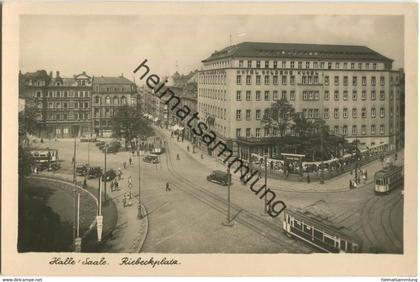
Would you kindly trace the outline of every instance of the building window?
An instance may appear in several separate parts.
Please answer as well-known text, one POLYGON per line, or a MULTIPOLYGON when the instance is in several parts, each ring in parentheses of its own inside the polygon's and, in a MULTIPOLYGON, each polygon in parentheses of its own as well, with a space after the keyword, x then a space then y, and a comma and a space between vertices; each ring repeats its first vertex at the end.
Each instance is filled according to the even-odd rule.
POLYGON ((302 69, 302 63, 300 60, 298 63, 298 69, 302 69))
POLYGON ((247 121, 251 120, 251 111, 252 110, 248 109, 246 111, 246 120, 249 120, 247 121))
POLYGON ((256 128, 255 131, 255 135, 256 137, 260 137, 260 128, 256 128))
POLYGON ((337 135, 339 134, 339 126, 335 125, 337 126, 334 126, 334 134, 337 135))
POLYGON ((367 82, 367 80, 365 76, 363 76, 362 79, 362 86, 366 86, 367 82))
POLYGON ((375 63, 373 63, 373 69, 376 70, 377 64, 375 63))
POLYGON ((329 108, 325 108, 324 111, 324 119, 329 119, 329 108))
POLYGON ((294 61, 291 61, 290 64, 290 68, 294 68, 294 61))
POLYGON ((287 83, 287 76, 282 76, 282 85, 286 85, 287 83))
POLYGON ((353 135, 357 135, 357 125, 353 125, 352 128, 352 133, 353 135))
POLYGON ((87 102, 85 102, 85 108, 89 108, 89 103, 87 102))
POLYGON ((292 90, 290 92, 290 100, 293 101, 295 100, 295 92, 296 91, 292 90))
POLYGON ((265 91, 264 94, 264 99, 265 101, 269 101, 270 99, 269 95, 269 91, 265 91))
POLYGON ((324 79, 324 83, 327 87, 329 84, 329 76, 325 76, 324 79))
POLYGON ((385 125, 381 124, 383 125, 380 125, 380 133, 382 136, 385 132, 385 125))
POLYGON ((355 101, 357 100, 357 91, 355 90, 353 90, 352 95, 352 100, 355 101))
POLYGON ((382 75, 380 78, 380 86, 384 86, 385 84, 385 79, 382 75))
POLYGON ((241 101, 241 91, 237 91, 236 95, 236 99, 237 101, 241 101))
POLYGON ((63 108, 66 109, 67 109, 67 103, 65 101, 63 104, 63 108))
POLYGON ((265 137, 269 136, 269 128, 265 127, 264 130, 264 135, 265 137))
POLYGON ((259 101, 261 100, 261 91, 257 90, 256 93, 256 99, 254 100, 259 101))
POLYGON ((376 77, 371 77, 371 86, 376 86, 376 77))
POLYGON ((261 77, 262 76, 258 75, 256 77, 256 85, 260 85, 261 83, 261 77))
POLYGON ((361 129, 361 133, 362 135, 366 135, 366 125, 362 125, 361 129))
POLYGON ((371 116, 372 118, 376 118, 376 108, 372 107, 374 108, 371 108, 371 116))
POLYGON ((383 118, 385 117, 385 108, 381 107, 380 110, 380 117, 383 118))
POLYGON ((367 95, 366 90, 362 90, 362 95, 361 99, 364 100, 368 99, 367 98, 367 95))
POLYGON ((376 125, 371 125, 371 133, 372 135, 376 134, 376 125))
POLYGON ((345 76, 343 78, 343 84, 344 86, 348 86, 348 78, 349 77, 345 76))
POLYGON ((274 85, 278 85, 278 76, 273 76, 273 83, 274 85))
POLYGON ((318 68, 318 62, 313 62, 313 68, 316 69, 318 68))
POLYGON ((371 100, 376 100, 376 92, 377 91, 373 90, 371 92, 371 100))
POLYGON ((352 118, 357 118, 357 108, 352 108, 352 118))
POLYGON ((261 111, 262 110, 258 109, 256 111, 256 120, 260 120, 261 118, 261 111))
POLYGON ((331 69, 332 67, 332 63, 330 62, 328 62, 328 69, 331 69))
POLYGON ((251 129, 250 128, 246 128, 246 137, 250 137, 251 135, 251 129))
POLYGON ((335 101, 339 101, 339 92, 340 91, 336 90, 334 92, 334 99, 335 101))
POLYGON ((381 90, 380 93, 380 100, 385 100, 385 91, 381 90))
POLYGON ((236 137, 241 137, 241 128, 237 128, 236 131, 236 137))
POLYGON ((365 68, 368 69, 369 69, 370 65, 370 63, 365 63, 365 68))
POLYGON ((239 60, 239 68, 242 68, 243 66, 243 60, 239 60))
POLYGON ((247 62, 247 66, 248 68, 252 68, 252 60, 248 60, 247 62))
POLYGON ((237 75, 237 81, 236 79, 237 85, 241 85, 241 75, 237 75))
POLYGON ((269 77, 267 74, 264 78, 264 81, 265 85, 269 85, 269 77))
POLYGON ((251 91, 247 90, 249 91, 246 91, 246 101, 251 101, 251 91))
POLYGON ((276 69, 277 67, 277 61, 273 61, 273 68, 276 69))
POLYGON ((323 69, 325 68, 325 62, 321 62, 320 64, 320 68, 323 69))
POLYGON ((343 108, 343 118, 348 118, 348 109, 347 108, 343 108))
POLYGON ((336 108, 334 110, 334 118, 337 119, 339 118, 339 110, 340 109, 336 108))
POLYGON ((330 94, 328 90, 325 90, 324 95, 324 100, 328 101, 330 98, 330 94))
POLYGON ((295 84, 295 76, 290 76, 290 84, 293 85, 295 84))
POLYGON ((353 63, 351 63, 351 69, 353 70, 355 66, 355 64, 353 63))
POLYGON ((278 92, 279 91, 275 90, 273 92, 273 100, 278 100, 278 92))
POLYGON ((283 90, 282 92, 282 96, 281 99, 283 100, 287 100, 287 91, 283 90))
POLYGON ((363 107, 361 113, 362 118, 366 118, 367 116, 367 112, 365 107, 363 107))
POLYGON ((337 86, 339 85, 339 78, 340 77, 336 76, 334 78, 334 85, 337 86))
POLYGON ((265 61, 265 68, 269 68, 269 61, 265 61))
POLYGON ((348 100, 348 91, 346 90, 344 90, 343 95, 343 100, 346 101, 348 100))
POLYGON ((256 61, 256 67, 259 68, 261 67, 260 62, 261 61, 256 61))
POLYGON ((241 120, 241 110, 236 110, 236 120, 241 120))
POLYGON ((246 77, 246 84, 249 85, 251 84, 251 77, 252 76, 248 75, 246 77))
POLYGON ((352 78, 352 84, 353 86, 357 86, 357 78, 358 77, 354 76, 352 78))
POLYGON ((348 127, 349 126, 345 125, 343 127, 343 135, 345 135, 345 137, 348 133, 348 127))
POLYGON ((305 66, 306 64, 306 69, 309 69, 310 67, 310 62, 306 62, 305 66))
POLYGON ((282 68, 286 68, 286 61, 282 61, 282 68))

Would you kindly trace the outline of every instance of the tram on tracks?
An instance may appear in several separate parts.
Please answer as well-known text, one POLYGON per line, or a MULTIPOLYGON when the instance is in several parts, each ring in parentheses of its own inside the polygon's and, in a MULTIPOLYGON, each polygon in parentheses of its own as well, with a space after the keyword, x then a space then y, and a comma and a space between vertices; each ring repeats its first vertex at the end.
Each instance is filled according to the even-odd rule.
POLYGON ((330 253, 359 253, 361 250, 361 241, 354 236, 349 230, 342 227, 335 227, 332 222, 324 220, 312 214, 299 209, 295 210, 290 209, 286 209, 284 213, 283 228, 286 234, 290 237, 295 237, 308 243, 322 251, 330 253))
POLYGON ((390 165, 380 170, 375 173, 374 178, 374 184, 375 182, 374 190, 375 194, 386 194, 394 189, 403 185, 404 179, 403 170, 403 166, 398 166, 390 165))

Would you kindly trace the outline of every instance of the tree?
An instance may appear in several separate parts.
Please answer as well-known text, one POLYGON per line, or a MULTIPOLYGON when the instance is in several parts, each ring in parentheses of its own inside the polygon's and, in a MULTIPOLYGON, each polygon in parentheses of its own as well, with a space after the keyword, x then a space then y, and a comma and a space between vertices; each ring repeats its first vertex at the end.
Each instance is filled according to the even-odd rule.
POLYGON ((286 136, 287 129, 291 128, 290 120, 291 122, 295 111, 292 105, 285 99, 281 99, 272 104, 270 108, 265 109, 264 114, 262 121, 265 125, 267 127, 278 130, 281 137, 286 136))
POLYGON ((140 111, 137 111, 136 107, 126 105, 119 108, 117 112, 112 119, 112 123, 113 135, 116 137, 120 137, 125 138, 125 147, 127 150, 127 145, 134 137, 141 136, 153 136, 153 130, 148 120, 143 117, 140 111))
POLYGON ((19 112, 18 120, 19 132, 19 137, 23 138, 26 137, 26 134, 35 134, 39 132, 43 127, 43 123, 39 121, 39 114, 37 113, 37 109, 33 107, 26 107, 24 111, 19 112))

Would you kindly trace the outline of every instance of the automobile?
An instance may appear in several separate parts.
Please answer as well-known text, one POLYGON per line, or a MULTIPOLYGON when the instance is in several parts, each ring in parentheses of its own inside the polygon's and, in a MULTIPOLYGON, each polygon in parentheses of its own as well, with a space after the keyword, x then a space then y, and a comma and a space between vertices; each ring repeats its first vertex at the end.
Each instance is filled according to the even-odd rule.
POLYGON ((153 148, 151 153, 157 155, 163 154, 165 151, 165 149, 163 148, 156 147, 158 148, 153 148))
POLYGON ((218 170, 214 170, 211 174, 207 176, 207 181, 212 182, 225 186, 229 185, 229 181, 231 185, 232 183, 230 177, 226 172, 218 170))
POLYGON ((48 168, 48 171, 56 171, 61 168, 60 164, 58 163, 51 163, 48 168))
POLYGON ((83 164, 81 164, 76 166, 76 175, 81 176, 85 176, 87 174, 88 170, 88 166, 83 164))
POLYGON ((153 155, 148 155, 144 157, 143 160, 144 162, 149 163, 155 164, 159 163, 159 158, 157 156, 153 155))
POLYGON ((107 149, 107 153, 116 153, 118 152, 120 147, 118 146, 112 145, 108 145, 110 146, 104 146, 102 149, 102 150, 104 153, 106 148, 107 149))
POLYGON ((98 143, 97 141, 95 145, 98 147, 103 146, 105 145, 105 141, 98 141, 98 143))
POLYGON ((105 172, 102 176, 102 181, 107 182, 112 181, 117 175, 116 171, 113 169, 108 170, 106 173, 105 172))
POLYGON ((96 137, 81 137, 80 140, 80 142, 96 142, 96 137))
POLYGON ((103 171, 101 167, 90 167, 87 174, 87 178, 91 179, 92 178, 99 178, 101 175, 102 177, 103 171))

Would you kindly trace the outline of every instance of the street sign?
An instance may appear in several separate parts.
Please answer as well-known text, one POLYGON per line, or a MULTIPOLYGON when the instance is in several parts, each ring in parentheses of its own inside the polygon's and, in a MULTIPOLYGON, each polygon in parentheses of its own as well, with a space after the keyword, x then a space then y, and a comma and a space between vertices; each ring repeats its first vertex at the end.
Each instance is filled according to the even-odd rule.
POLYGON ((75 252, 81 252, 81 247, 82 239, 81 237, 77 237, 76 239, 75 237, 75 252))
POLYGON ((101 242, 102 237, 103 221, 103 216, 99 215, 101 216, 96 216, 97 230, 98 242, 101 242))

